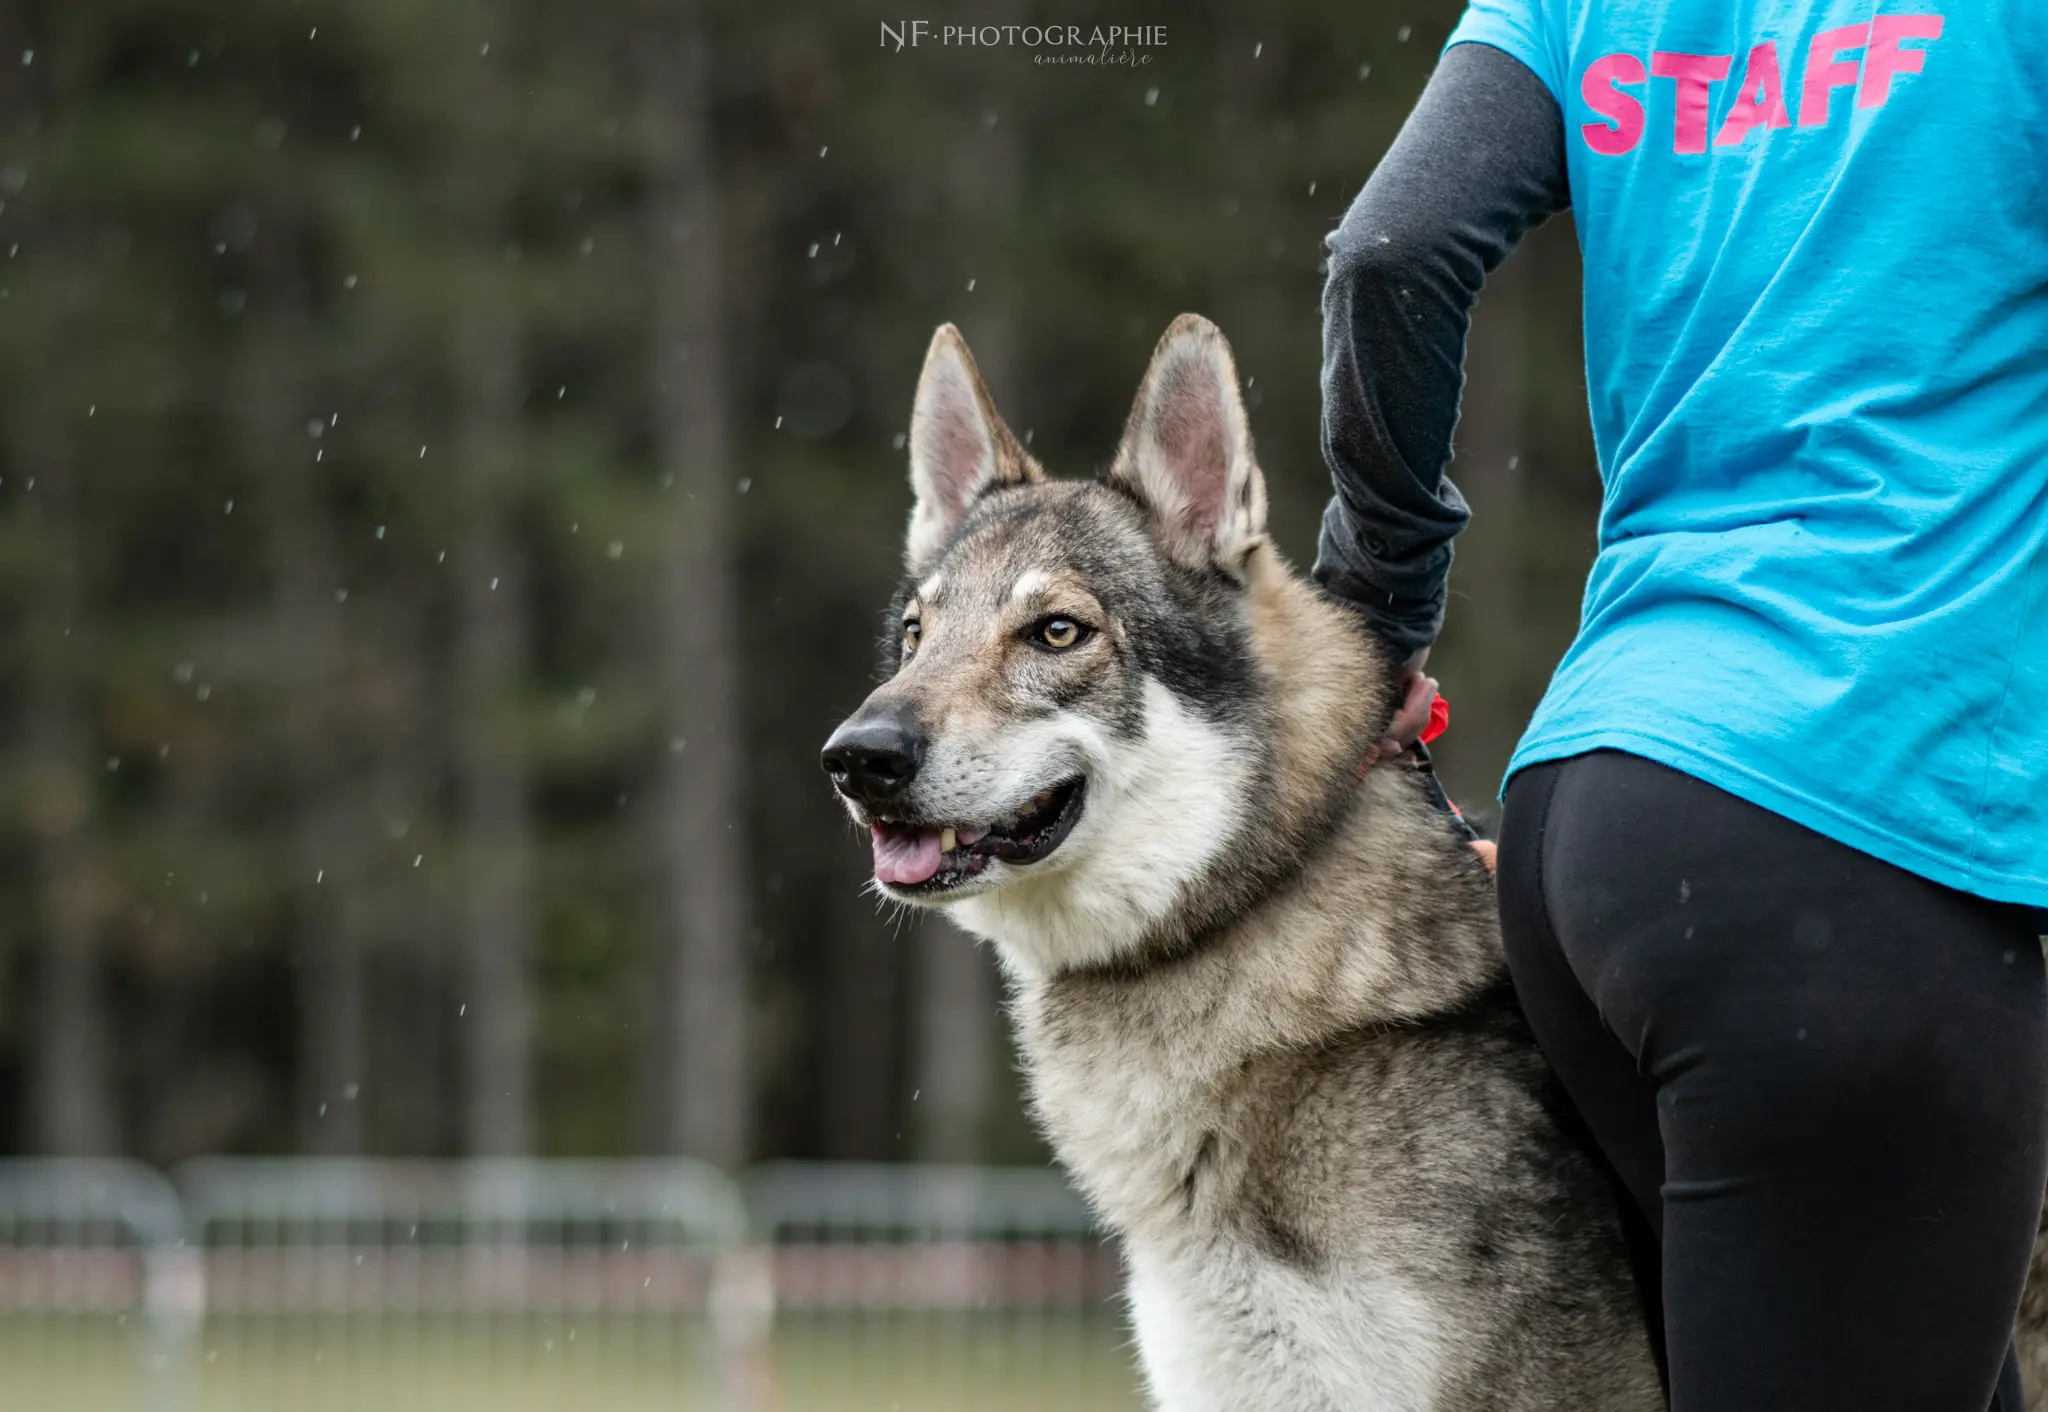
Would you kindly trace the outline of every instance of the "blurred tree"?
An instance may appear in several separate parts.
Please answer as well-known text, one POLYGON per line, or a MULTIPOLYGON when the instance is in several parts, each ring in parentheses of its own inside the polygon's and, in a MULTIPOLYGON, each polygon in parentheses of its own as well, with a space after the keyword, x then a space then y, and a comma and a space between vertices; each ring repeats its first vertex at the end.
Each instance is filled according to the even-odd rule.
POLYGON ((738 527, 732 504, 737 473, 731 446, 722 286, 720 210, 712 129, 710 36, 700 4, 686 3, 651 21, 637 52, 662 137, 649 183, 654 259, 656 450, 669 495, 658 606, 662 624, 662 683, 670 756, 663 780, 661 846, 666 981, 655 1036, 667 1054, 653 1081, 663 1095, 661 1147, 729 1164, 747 1154, 751 1090, 746 953, 748 887, 735 538, 738 527))
POLYGON ((48 589, 31 661, 30 718, 24 736, 30 756, 24 801, 30 827, 40 844, 32 856, 40 875, 44 948, 38 1015, 36 1148, 47 1153, 94 1156, 119 1150, 120 1130, 115 1106, 101 939, 109 911, 105 871, 89 833, 93 804, 77 664, 87 651, 83 553, 73 469, 48 419, 24 412, 14 420, 17 474, 26 474, 40 490, 35 509, 48 589))
MULTIPOLYGON (((533 1029, 527 987, 534 903, 525 744, 513 730, 513 707, 527 683, 527 572, 512 528, 522 496, 519 462, 523 335, 517 287, 500 276, 508 262, 502 257, 463 260, 455 270, 451 362, 457 387, 459 510, 453 554, 457 781, 462 905, 460 923, 464 969, 463 1035, 467 1150, 478 1155, 517 1155, 532 1149, 528 1075, 533 1029)), ((470 64, 453 109, 450 181, 458 230, 471 253, 509 249, 514 155, 520 130, 512 100, 497 76, 517 53, 506 14, 484 5, 474 17, 477 33, 498 35, 499 62, 470 64)))

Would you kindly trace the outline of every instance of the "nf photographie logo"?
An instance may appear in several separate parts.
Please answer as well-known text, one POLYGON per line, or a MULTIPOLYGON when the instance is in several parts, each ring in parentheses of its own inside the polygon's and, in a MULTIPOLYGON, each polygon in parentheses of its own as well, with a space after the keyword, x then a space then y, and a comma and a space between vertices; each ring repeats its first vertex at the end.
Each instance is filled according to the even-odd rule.
POLYGON ((1153 58, 1149 51, 1167 47, 1166 25, 1110 26, 997 24, 993 25, 934 24, 921 18, 880 22, 879 46, 896 53, 916 48, 1028 50, 1035 64, 1062 64, 1144 66, 1153 58))

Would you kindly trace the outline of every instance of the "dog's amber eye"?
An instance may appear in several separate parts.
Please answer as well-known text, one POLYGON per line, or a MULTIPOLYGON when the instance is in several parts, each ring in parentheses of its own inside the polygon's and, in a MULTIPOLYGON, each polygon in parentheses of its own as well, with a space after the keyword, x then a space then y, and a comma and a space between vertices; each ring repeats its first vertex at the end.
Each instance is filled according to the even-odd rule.
POLYGON ((905 657, 914 652, 919 644, 921 633, 921 624, 915 619, 905 621, 902 627, 901 649, 905 657))
POLYGON ((1086 634, 1086 630, 1073 620, 1055 616, 1044 621, 1037 629, 1037 636, 1044 645, 1059 650, 1068 649, 1078 644, 1086 634))

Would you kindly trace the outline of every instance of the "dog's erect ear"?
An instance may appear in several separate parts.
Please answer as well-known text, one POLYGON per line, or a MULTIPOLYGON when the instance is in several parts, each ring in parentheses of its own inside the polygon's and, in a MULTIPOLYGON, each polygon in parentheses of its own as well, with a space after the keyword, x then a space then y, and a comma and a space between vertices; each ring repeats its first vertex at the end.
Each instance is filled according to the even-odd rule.
POLYGON ((962 336, 952 324, 939 327, 930 345, 916 393, 909 435, 910 471, 915 503, 908 529, 905 556, 910 573, 922 576, 949 540, 976 499, 993 488, 1044 480, 1042 471, 1022 449, 999 416, 962 336))
POLYGON ((1151 510, 1170 556, 1191 567, 1235 571, 1266 529, 1266 491, 1256 461, 1229 345, 1214 324, 1198 315, 1183 314, 1162 335, 1142 384, 1107 480, 1135 494, 1151 510))

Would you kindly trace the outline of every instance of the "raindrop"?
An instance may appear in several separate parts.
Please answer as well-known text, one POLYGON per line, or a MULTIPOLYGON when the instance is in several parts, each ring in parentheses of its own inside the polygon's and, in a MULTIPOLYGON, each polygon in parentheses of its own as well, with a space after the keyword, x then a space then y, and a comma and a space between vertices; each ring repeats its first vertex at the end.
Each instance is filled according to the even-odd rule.
POLYGON ((466 1015, 466 1003, 459 1004, 458 1013, 458 1017, 466 1015))
POLYGON ((671 754, 681 754, 685 748, 686 742, 685 737, 679 736, 671 737, 670 746, 671 754))
POLYGON ((490 49, 490 42, 485 42, 480 45, 479 52, 480 57, 488 56, 490 49))
MULTIPOLYGON (((327 1112, 328 1104, 323 1101, 318 1105, 317 1116, 324 1118, 327 1112)), ((319 1359, 319 1355, 316 1352, 316 1363, 319 1359)))
POLYGON ((23 66, 29 66, 33 64, 34 53, 33 49, 23 50, 22 59, 23 66))
POLYGON ((310 438, 317 439, 323 435, 325 428, 325 423, 317 418, 309 420, 307 427, 307 433, 310 438))
POLYGON ((1159 95, 1159 90, 1155 87, 1147 89, 1144 100, 1147 107, 1156 106, 1159 95))
POLYGON ((419 459, 423 459, 427 453, 427 446, 423 443, 419 451, 419 459))
POLYGON ((809 247, 807 258, 815 259, 820 249, 820 242, 812 242, 809 247))
POLYGON ((1368 61, 1360 64, 1357 74, 1358 79, 1362 81, 1366 79, 1369 75, 1371 70, 1371 65, 1368 61))
POLYGON ((234 508, 235 502, 233 498, 227 498, 224 504, 224 514, 232 514, 234 508))
POLYGON ((566 393, 566 385, 559 385, 557 393, 557 401, 563 400, 566 393))
POLYGON ((818 153, 819 158, 822 159, 826 156, 829 150, 829 146, 821 146, 818 153))
POLYGON ((1397 31, 1397 42, 1407 42, 1410 37, 1412 31, 1412 27, 1408 25, 1401 25, 1397 31))
POLYGON ((316 870, 316 885, 321 884, 324 880, 324 869, 316 870))
POLYGON ((376 539, 381 540, 385 537, 386 527, 382 525, 379 525, 375 528, 374 535, 376 539))
POLYGON ((113 757, 109 757, 106 762, 106 770, 110 773, 117 773, 120 767, 120 758, 117 756, 113 757))
POLYGON ((607 558, 616 561, 622 557, 624 550, 624 544, 618 540, 612 540, 607 547, 607 558))
POLYGON ((832 435, 845 426, 855 410, 856 397, 851 378, 836 365, 822 361, 802 364, 791 371, 779 389, 777 411, 788 430, 805 439, 820 440, 832 435))
POLYGON ((346 601, 348 594, 346 588, 338 588, 335 592, 335 602, 341 603, 346 601))
POLYGON ((491 591, 496 591, 499 585, 500 581, 499 577, 493 576, 489 586, 491 591))
POLYGON ((413 866, 417 869, 421 864, 423 860, 423 854, 416 854, 413 866))
POLYGON ((313 26, 309 31, 309 40, 317 37, 317 26, 313 26))
POLYGON ((1263 42, 1261 41, 1254 45, 1253 55, 1255 59, 1259 58, 1262 54, 1263 48, 1263 42))
POLYGON ((586 256, 590 255, 594 249, 594 239, 590 237, 586 237, 581 243, 580 249, 582 254, 586 256))
POLYGON ((741 477, 737 483, 737 493, 743 495, 747 494, 750 488, 751 482, 751 477, 741 477))
POLYGON ((352 1081, 344 1085, 343 1096, 346 1101, 354 1101, 359 1095, 359 1085, 352 1081))
POLYGON ((1314 196, 1317 190, 1318 183, 1313 181, 1309 185, 1307 195, 1314 196))
POLYGON ((902 432, 898 432, 893 436, 891 444, 893 449, 902 450, 906 445, 906 434, 902 432))
POLYGON ((188 52, 187 61, 189 67, 196 67, 199 61, 200 53, 196 48, 188 52))
POLYGON ((358 140, 362 130, 360 125, 354 125, 351 129, 349 140, 353 142, 358 140))
POLYGON ((357 286, 358 280, 358 275, 351 273, 344 277, 343 282, 343 289, 352 290, 357 286))

